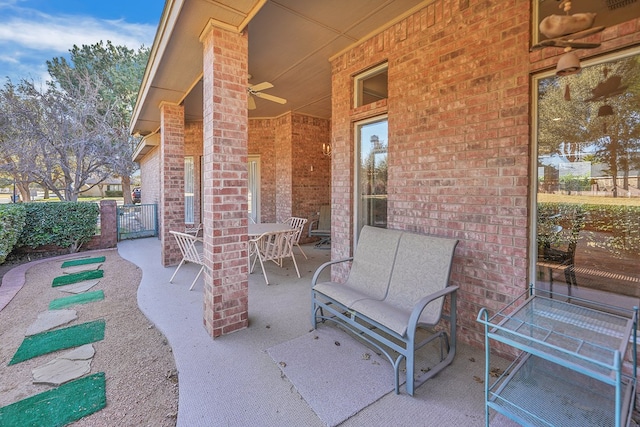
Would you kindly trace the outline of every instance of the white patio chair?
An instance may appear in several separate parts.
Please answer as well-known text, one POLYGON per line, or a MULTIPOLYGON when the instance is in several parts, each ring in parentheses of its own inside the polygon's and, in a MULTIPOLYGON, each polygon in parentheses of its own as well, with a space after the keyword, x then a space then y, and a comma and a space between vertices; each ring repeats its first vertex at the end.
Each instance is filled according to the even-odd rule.
POLYGON ((296 230, 282 231, 265 233, 249 241, 253 248, 254 259, 249 272, 253 272, 257 260, 259 260, 261 265, 262 271, 267 285, 269 284, 268 277, 264 265, 264 261, 274 261, 277 265, 282 266, 282 259, 290 257, 293 261, 297 274, 300 279, 300 275, 293 251, 293 246, 296 233, 296 230))
POLYGON ((200 224, 190 224, 186 226, 185 227, 185 233, 199 238, 202 230, 202 223, 198 223, 200 224))
POLYGON ((294 217, 290 217, 284 222, 289 225, 293 228, 297 230, 297 232, 293 244, 299 248, 305 259, 309 259, 308 258, 300 246, 299 243, 300 238, 305 225, 307 222, 307 218, 294 217))
POLYGON ((174 272, 169 281, 171 284, 180 267, 187 262, 189 262, 200 265, 201 267, 196 277, 188 290, 192 290, 205 267, 203 251, 196 246, 196 242, 200 240, 195 236, 181 232, 171 231, 169 232, 174 235, 183 257, 180 263, 174 272))

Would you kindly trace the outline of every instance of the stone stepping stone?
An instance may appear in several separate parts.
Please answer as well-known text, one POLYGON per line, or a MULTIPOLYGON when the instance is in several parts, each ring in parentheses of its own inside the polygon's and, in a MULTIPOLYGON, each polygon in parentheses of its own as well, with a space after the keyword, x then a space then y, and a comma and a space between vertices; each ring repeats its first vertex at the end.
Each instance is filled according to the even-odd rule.
POLYGON ((88 271, 98 270, 102 266, 101 262, 100 264, 85 265, 81 265, 73 266, 65 268, 62 270, 63 274, 73 274, 80 273, 88 271))
POLYGON ((60 291, 77 294, 83 293, 90 289, 94 286, 98 284, 101 280, 88 280, 69 285, 59 287, 60 291))
POLYGON ((95 350, 92 344, 86 344, 66 353, 47 363, 32 370, 34 384, 46 384, 58 386, 87 374, 91 371, 91 365, 92 359, 95 353, 95 350))
POLYGON ((35 321, 30 325, 25 334, 25 336, 31 336, 66 324, 78 318, 76 310, 64 309, 62 310, 51 310, 40 313, 35 321))

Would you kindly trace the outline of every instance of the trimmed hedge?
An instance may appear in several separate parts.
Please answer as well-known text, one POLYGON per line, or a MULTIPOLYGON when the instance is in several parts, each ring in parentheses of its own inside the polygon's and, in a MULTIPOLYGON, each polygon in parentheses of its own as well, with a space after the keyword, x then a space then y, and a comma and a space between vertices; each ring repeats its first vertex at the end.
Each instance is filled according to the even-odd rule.
POLYGON ((8 255, 12 250, 23 230, 25 224, 26 212, 23 204, 4 204, 0 206, 0 264, 4 263, 8 255))
POLYGON ((26 211, 26 219, 24 229, 18 240, 17 245, 33 248, 49 245, 56 245, 63 248, 70 248, 70 252, 77 252, 83 244, 87 242, 95 235, 96 227, 100 209, 97 204, 89 202, 66 202, 40 203, 22 203, 26 211))
MULTIPOLYGON (((563 219, 559 219, 559 224, 566 228, 570 228, 571 224, 562 222, 568 217, 567 213, 579 211, 584 214, 584 231, 606 233, 608 238, 605 243, 593 241, 594 246, 600 246, 614 253, 619 254, 624 252, 629 253, 640 253, 640 206, 614 205, 588 204, 579 204, 546 202, 538 204, 538 214, 539 218, 555 213, 560 213, 563 219)), ((586 234, 587 239, 593 240, 590 235, 586 234)))

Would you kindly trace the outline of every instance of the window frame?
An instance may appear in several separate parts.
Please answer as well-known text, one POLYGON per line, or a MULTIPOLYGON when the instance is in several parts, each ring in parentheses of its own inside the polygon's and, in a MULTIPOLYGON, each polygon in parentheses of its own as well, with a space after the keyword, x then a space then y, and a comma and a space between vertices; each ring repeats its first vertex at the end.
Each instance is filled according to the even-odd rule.
MULTIPOLYGON (((354 93, 353 97, 354 103, 354 108, 362 107, 369 104, 363 104, 364 82, 369 79, 385 72, 387 73, 387 84, 388 82, 388 63, 386 61, 382 63, 358 74, 354 76, 354 93)), ((387 98, 382 99, 388 99, 388 90, 387 92, 387 98)))

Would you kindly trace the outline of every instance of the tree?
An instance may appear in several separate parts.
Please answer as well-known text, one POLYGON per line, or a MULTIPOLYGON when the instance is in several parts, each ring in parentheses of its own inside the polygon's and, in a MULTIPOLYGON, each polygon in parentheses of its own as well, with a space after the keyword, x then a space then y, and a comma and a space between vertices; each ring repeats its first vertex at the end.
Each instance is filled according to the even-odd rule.
POLYGON ((47 62, 52 81, 47 83, 45 88, 37 88, 32 81, 23 80, 16 86, 9 80, 0 93, 0 106, 3 112, 0 116, 0 170, 10 174, 19 182, 24 201, 28 199, 28 183, 36 182, 55 193, 62 200, 77 200, 78 195, 90 183, 96 185, 112 175, 118 175, 122 178, 125 201, 130 202, 130 176, 138 166, 131 159, 138 140, 129 135, 128 126, 149 51, 143 47, 136 51, 120 46, 100 43, 90 46, 74 46, 70 53, 70 61, 60 57, 47 62))
POLYGON ((640 166, 640 68, 638 56, 585 68, 579 75, 549 78, 541 82, 539 89, 538 141, 539 145, 539 155, 558 155, 571 162, 583 160, 586 153, 592 153, 592 159, 606 166, 605 170, 612 178, 613 184, 612 193, 615 198, 618 194, 618 178, 622 173, 624 189, 628 189, 630 171, 640 166))
POLYGON ((0 171, 11 177, 24 202, 30 200, 29 184, 37 179, 33 173, 37 168, 36 156, 35 152, 39 133, 41 109, 39 103, 30 96, 30 86, 23 84, 16 86, 8 81, 0 92, 0 136, 0 171))
POLYGON ((93 45, 74 46, 71 52, 71 63, 60 57, 47 62, 49 73, 65 91, 72 92, 82 87, 83 75, 90 75, 95 80, 101 82, 98 92, 99 104, 98 111, 103 113, 109 127, 114 153, 109 159, 107 168, 111 173, 121 177, 125 203, 131 203, 130 178, 137 168, 137 164, 131 158, 139 140, 129 135, 128 126, 149 54, 149 49, 142 47, 136 51, 122 46, 115 46, 108 40, 105 45, 101 42, 93 45))

